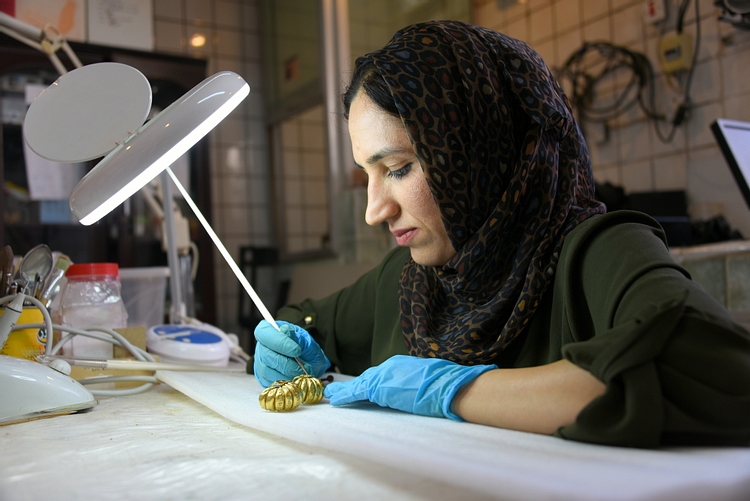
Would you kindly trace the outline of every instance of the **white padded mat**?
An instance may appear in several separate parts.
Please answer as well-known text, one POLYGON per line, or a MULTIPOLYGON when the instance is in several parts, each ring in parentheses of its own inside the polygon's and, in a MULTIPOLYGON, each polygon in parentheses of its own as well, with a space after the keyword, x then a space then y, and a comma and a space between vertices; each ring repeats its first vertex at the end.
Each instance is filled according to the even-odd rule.
POLYGON ((710 448, 655 450, 640 450, 590 445, 549 437, 413 415, 379 407, 368 403, 335 408, 324 402, 313 406, 304 405, 291 413, 272 413, 259 408, 258 397, 262 389, 253 376, 227 373, 199 373, 159 371, 159 379, 230 420, 248 427, 308 445, 345 453, 398 468, 500 499, 527 500, 622 500, 737 501, 750 499, 750 448, 710 448))

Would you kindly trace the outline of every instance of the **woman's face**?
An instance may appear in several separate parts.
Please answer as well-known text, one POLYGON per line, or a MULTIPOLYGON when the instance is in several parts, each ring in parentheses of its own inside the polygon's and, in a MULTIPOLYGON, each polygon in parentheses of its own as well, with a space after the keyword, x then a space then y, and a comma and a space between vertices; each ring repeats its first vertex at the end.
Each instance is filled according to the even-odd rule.
POLYGON ((400 119, 391 115, 378 106, 361 91, 352 102, 349 115, 349 131, 352 143, 354 160, 368 175, 368 203, 365 217, 367 224, 374 226, 386 221, 399 246, 409 246, 414 261, 425 266, 442 266, 456 253, 445 230, 438 207, 431 193, 406 131, 400 119))

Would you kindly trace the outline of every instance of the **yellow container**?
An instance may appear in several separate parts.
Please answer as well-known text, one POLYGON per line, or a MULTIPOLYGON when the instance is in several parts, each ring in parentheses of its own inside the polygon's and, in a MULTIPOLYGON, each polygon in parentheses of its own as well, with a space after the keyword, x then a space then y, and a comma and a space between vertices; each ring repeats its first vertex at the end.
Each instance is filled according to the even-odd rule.
MULTIPOLYGON (((7 340, 0 353, 1 354, 25 359, 34 360, 36 356, 44 354, 46 341, 46 329, 29 328, 12 331, 7 340)), ((22 312, 16 324, 18 326, 25 324, 38 324, 44 322, 44 318, 40 310, 36 307, 24 307, 22 312)), ((5 313, 5 308, 0 308, 0 316, 5 313)))

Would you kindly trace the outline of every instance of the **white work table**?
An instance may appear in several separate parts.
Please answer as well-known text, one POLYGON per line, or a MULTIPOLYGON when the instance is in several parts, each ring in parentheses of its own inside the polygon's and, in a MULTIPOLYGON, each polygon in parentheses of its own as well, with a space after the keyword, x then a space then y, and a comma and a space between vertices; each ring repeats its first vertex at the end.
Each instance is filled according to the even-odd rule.
POLYGON ((4 501, 33 500, 123 499, 146 500, 188 499, 205 500, 261 499, 266 500, 368 499, 409 500, 537 499, 686 500, 750 500, 750 448, 726 448, 647 451, 614 448, 575 443, 553 438, 411 415, 368 405, 334 408, 325 403, 282 414, 263 411, 256 403, 260 388, 252 377, 241 374, 193 373, 160 373, 176 390, 164 384, 140 395, 103 399, 89 412, 0 427, 0 498, 4 501))
POLYGON ((342 454, 322 450, 256 431, 228 420, 165 384, 142 394, 104 399, 89 412, 21 423, 0 428, 0 501, 45 500, 51 501, 116 499, 121 500, 269 500, 356 499, 361 500, 465 499, 458 488, 433 483, 401 471, 342 454))

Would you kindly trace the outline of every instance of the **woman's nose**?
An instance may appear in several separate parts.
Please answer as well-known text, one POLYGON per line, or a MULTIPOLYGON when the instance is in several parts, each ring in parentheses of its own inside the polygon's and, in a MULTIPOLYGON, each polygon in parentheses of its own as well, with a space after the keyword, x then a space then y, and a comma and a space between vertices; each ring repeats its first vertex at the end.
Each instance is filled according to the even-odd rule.
POLYGON ((376 180, 370 179, 367 188, 367 206, 365 214, 365 220, 368 225, 375 226, 392 218, 399 212, 399 206, 391 196, 387 189, 376 180))

